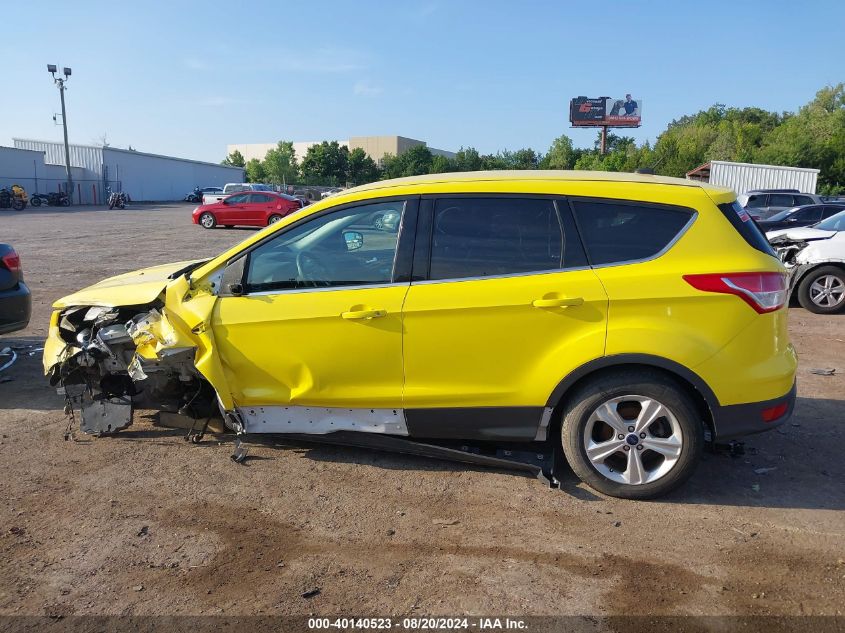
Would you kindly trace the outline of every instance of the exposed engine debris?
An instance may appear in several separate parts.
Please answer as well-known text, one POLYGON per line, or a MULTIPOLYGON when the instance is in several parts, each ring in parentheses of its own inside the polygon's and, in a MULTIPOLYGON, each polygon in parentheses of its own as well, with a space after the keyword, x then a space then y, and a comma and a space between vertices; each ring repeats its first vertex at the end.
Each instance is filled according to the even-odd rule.
POLYGON ((71 307, 58 316, 58 330, 65 347, 48 373, 50 382, 66 398, 66 411, 81 410, 81 431, 95 435, 113 433, 131 425, 134 407, 143 406, 180 413, 196 419, 219 415, 214 390, 194 367, 195 347, 179 346, 179 337, 161 310, 160 301, 153 306, 122 307, 116 308, 95 306, 71 307))

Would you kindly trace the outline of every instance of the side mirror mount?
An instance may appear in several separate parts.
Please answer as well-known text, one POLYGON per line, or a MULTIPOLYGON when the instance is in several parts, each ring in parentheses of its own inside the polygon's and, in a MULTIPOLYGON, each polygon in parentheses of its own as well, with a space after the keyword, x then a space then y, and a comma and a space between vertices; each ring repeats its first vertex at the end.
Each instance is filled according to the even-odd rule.
POLYGON ((356 250, 362 248, 364 243, 364 239, 363 234, 357 231, 345 231, 343 235, 348 251, 356 250))
POLYGON ((244 282, 244 273, 247 256, 242 256, 227 265, 220 281, 220 288, 217 295, 223 297, 228 296, 239 296, 243 295, 245 291, 244 282))

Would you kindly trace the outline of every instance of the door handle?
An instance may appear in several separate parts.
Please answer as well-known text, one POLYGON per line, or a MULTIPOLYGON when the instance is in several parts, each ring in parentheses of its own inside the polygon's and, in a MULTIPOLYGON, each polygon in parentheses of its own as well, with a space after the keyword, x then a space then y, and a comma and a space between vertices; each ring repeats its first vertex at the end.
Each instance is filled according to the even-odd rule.
POLYGON ((371 309, 369 310, 357 310, 342 312, 341 317, 348 320, 356 320, 378 318, 383 317, 387 315, 387 311, 382 309, 371 309))
POLYGON ((570 307, 583 305, 584 301, 583 297, 571 297, 567 298, 559 298, 537 299, 532 302, 532 306, 539 308, 570 307))

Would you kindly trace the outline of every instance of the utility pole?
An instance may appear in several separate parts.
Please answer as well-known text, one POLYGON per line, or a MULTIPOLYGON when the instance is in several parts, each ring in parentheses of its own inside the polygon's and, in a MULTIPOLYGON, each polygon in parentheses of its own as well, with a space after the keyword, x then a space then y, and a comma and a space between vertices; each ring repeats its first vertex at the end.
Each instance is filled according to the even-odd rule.
POLYGON ((63 129, 66 166, 67 192, 69 200, 72 205, 73 197, 73 184, 71 172, 66 114, 65 99, 66 82, 71 75, 71 68, 65 67, 63 69, 64 78, 60 77, 56 77, 57 66, 49 63, 46 67, 53 77, 54 81, 60 92, 61 108, 63 129))

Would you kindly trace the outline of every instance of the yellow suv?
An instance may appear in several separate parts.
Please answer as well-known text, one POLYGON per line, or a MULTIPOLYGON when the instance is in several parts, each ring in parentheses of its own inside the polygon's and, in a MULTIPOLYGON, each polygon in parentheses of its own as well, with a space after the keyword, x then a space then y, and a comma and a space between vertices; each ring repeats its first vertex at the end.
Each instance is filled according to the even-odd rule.
POLYGON ((788 339, 785 270, 731 191, 688 181, 645 175, 578 172, 530 171, 441 174, 380 182, 348 190, 283 219, 211 260, 161 266, 108 279, 56 302, 44 355, 44 370, 82 415, 83 430, 94 433, 112 432, 131 424, 133 402, 180 410, 197 419, 219 414, 236 433, 326 434, 353 431, 430 440, 473 440, 502 444, 547 442, 561 448, 575 473, 595 489, 615 497, 646 498, 663 494, 690 476, 706 442, 767 430, 787 420, 794 406, 796 355, 788 339), (399 218, 389 229, 375 221, 388 215, 399 218))

